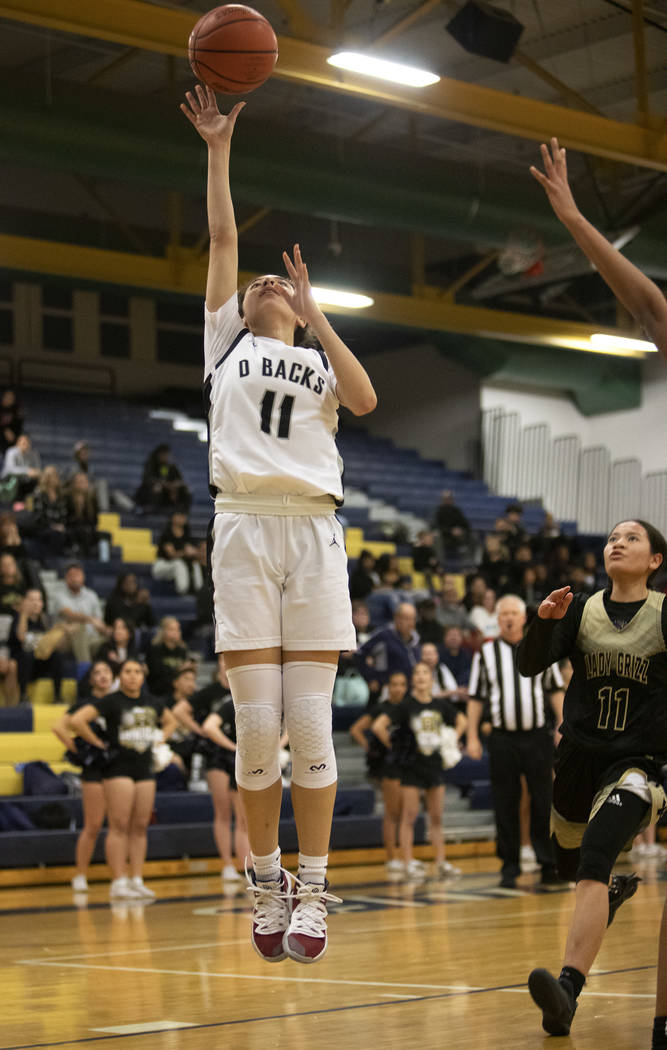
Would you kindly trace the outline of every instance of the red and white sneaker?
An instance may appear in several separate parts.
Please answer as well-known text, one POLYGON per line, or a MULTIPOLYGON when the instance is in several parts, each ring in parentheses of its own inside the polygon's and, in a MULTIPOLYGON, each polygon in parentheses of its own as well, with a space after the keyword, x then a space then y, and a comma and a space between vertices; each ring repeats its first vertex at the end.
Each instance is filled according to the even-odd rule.
POLYGON ((267 962, 279 962, 287 957, 287 952, 283 945, 283 939, 289 927, 293 903, 293 889, 296 879, 289 873, 281 868, 281 880, 276 882, 256 884, 254 872, 245 868, 249 884, 246 891, 254 895, 251 942, 256 952, 267 962))
POLYGON ((341 899, 327 892, 328 882, 323 886, 305 882, 295 879, 296 888, 293 894, 293 904, 290 922, 283 939, 283 946, 286 953, 293 960, 302 963, 313 963, 323 956, 327 948, 327 912, 326 903, 342 903, 341 899))

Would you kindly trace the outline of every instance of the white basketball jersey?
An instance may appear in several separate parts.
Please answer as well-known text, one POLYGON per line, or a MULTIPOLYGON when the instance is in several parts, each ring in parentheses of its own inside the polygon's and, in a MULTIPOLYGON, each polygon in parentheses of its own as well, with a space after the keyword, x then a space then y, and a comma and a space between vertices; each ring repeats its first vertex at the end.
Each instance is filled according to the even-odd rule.
POLYGON ((209 468, 211 489, 224 494, 291 495, 309 497, 329 495, 342 502, 342 463, 334 440, 338 427, 338 402, 335 376, 323 352, 310 348, 290 346, 277 339, 253 336, 242 324, 235 295, 214 313, 205 309, 205 396, 209 419, 209 468))

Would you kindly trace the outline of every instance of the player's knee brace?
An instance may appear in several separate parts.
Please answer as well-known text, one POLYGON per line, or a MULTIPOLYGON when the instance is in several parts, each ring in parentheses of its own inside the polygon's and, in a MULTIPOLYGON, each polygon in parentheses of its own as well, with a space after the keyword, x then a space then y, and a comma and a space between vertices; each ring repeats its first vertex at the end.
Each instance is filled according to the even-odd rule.
POLYGON ((579 865, 576 874, 576 882, 587 879, 607 884, 616 859, 626 843, 634 837, 649 807, 649 803, 628 790, 614 789, 589 824, 582 840, 579 865))
POLYGON ((565 880, 570 882, 575 880, 580 858, 580 848, 568 849, 561 846, 555 834, 552 834, 551 838, 558 874, 565 880))
POLYGON ((237 743, 235 770, 236 782, 246 790, 259 790, 269 787, 280 778, 279 745, 282 711, 282 675, 280 666, 271 664, 257 664, 237 667, 227 672, 234 702, 237 743))
POLYGON ((337 778, 337 772, 332 733, 332 694, 337 669, 335 665, 316 661, 294 661, 283 664, 283 700, 286 726, 292 759, 292 781, 299 786, 314 788, 322 788, 333 784, 337 778))

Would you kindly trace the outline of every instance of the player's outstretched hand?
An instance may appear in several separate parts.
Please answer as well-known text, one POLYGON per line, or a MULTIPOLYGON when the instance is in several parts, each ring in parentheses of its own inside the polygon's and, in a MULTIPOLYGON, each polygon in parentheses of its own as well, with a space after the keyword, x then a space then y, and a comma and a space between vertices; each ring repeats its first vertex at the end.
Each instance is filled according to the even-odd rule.
POLYGON ((295 243, 293 251, 293 261, 287 252, 283 252, 283 259, 287 273, 292 283, 294 289, 293 293, 283 286, 278 285, 276 289, 291 306, 297 317, 308 323, 312 322, 320 311, 313 297, 307 267, 302 258, 299 245, 295 243))
POLYGON ((180 103, 181 110, 203 139, 209 144, 216 141, 230 141, 237 117, 246 102, 237 103, 227 115, 220 113, 214 91, 210 87, 197 84, 193 92, 186 92, 187 103, 180 103))
POLYGON ((565 615, 572 601, 574 596, 569 586, 564 587, 553 591, 541 602, 537 614, 540 619, 562 619, 565 615))
POLYGON ((540 146, 544 168, 544 173, 532 165, 529 170, 533 177, 538 181, 545 191, 558 218, 566 224, 578 214, 578 209, 573 197, 568 180, 566 153, 565 149, 560 147, 556 137, 551 138, 551 152, 545 143, 540 146))

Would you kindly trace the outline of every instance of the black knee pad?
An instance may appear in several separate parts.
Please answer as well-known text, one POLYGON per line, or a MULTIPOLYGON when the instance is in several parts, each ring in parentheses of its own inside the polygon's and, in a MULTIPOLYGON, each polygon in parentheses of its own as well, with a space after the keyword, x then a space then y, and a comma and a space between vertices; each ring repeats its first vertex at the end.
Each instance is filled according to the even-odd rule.
POLYGON ((615 788, 588 825, 581 844, 580 860, 576 873, 576 882, 587 879, 607 884, 616 859, 626 843, 634 837, 649 807, 649 803, 629 791, 615 788))
POLYGON ((571 882, 575 880, 580 858, 580 848, 566 849, 560 845, 555 834, 552 834, 551 838, 558 874, 565 880, 571 882))

